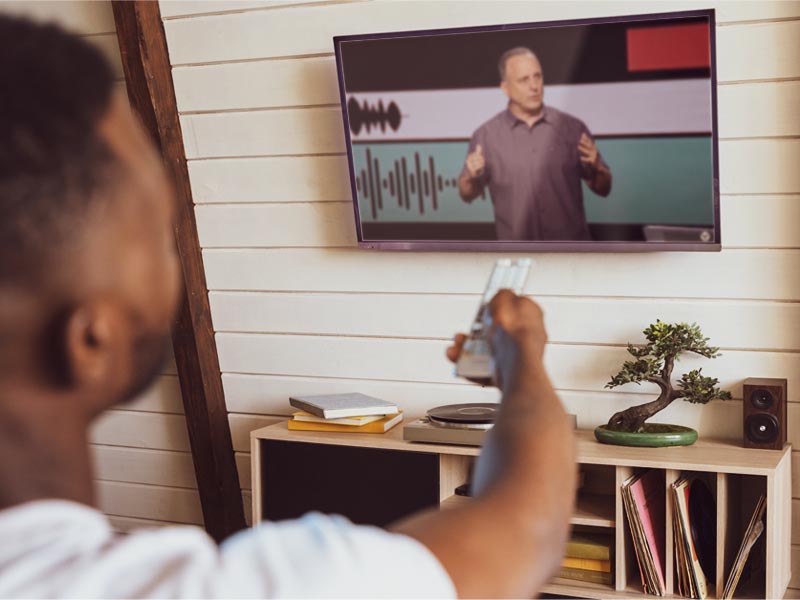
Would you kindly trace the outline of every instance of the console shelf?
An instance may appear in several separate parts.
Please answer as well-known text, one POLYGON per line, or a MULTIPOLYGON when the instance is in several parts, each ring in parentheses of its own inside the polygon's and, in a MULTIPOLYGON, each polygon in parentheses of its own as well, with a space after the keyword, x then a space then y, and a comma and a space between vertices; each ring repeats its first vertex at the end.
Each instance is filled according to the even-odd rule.
MULTIPOLYGON (((752 510, 760 494, 767 494, 766 529, 759 551, 750 556, 754 572, 747 584, 741 583, 734 597, 780 598, 784 595, 790 578, 791 484, 791 446, 779 451, 745 449, 725 441, 701 440, 692 446, 656 449, 609 446, 596 442, 591 431, 576 430, 577 459, 583 472, 572 525, 587 530, 606 533, 614 539, 613 585, 601 585, 554 578, 542 592, 584 598, 651 598, 643 593, 638 568, 619 488, 632 473, 649 468, 662 471, 665 496, 671 483, 684 474, 693 474, 706 480, 716 500, 716 572, 708 574, 709 598, 718 598, 729 573, 752 510)), ((400 427, 382 435, 289 431, 283 422, 252 432, 253 520, 291 518, 310 510, 341 513, 357 522, 383 525, 423 507, 438 505, 444 510, 468 503, 471 499, 454 495, 454 489, 468 480, 470 468, 480 449, 471 447, 405 442, 400 427)), ((669 501, 665 522, 657 525, 665 528, 666 585, 667 597, 678 597, 669 501)))
POLYGON ((588 526, 606 528, 614 528, 616 524, 616 520, 614 500, 613 496, 608 496, 596 494, 579 494, 576 500, 575 512, 570 522, 574 525, 588 526))

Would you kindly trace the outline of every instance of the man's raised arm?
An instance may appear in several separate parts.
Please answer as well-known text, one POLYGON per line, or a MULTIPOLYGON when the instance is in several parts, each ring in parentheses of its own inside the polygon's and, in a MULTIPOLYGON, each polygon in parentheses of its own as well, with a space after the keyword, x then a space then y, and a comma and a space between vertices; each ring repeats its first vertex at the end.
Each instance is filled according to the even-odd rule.
POLYGON ((461 199, 469 203, 482 193, 485 184, 482 180, 486 167, 485 159, 481 144, 477 144, 475 150, 467 155, 463 171, 458 180, 458 188, 461 199))
MULTIPOLYGON (((467 505, 444 511, 426 511, 398 524, 391 529, 416 538, 434 553, 452 578, 460 597, 530 597, 538 592, 560 565, 574 503, 576 476, 573 428, 544 370, 543 355, 546 338, 541 309, 530 300, 503 289, 490 303, 493 322, 490 335, 502 397, 501 409, 476 465, 473 484, 475 499, 467 505)), ((461 335, 447 354, 452 361, 457 358, 464 340, 461 335)))
POLYGON ((600 157, 596 146, 593 140, 584 132, 579 140, 578 149, 581 162, 588 168, 590 174, 586 180, 589 187, 597 194, 603 197, 608 196, 611 190, 612 182, 612 176, 609 168, 600 157))

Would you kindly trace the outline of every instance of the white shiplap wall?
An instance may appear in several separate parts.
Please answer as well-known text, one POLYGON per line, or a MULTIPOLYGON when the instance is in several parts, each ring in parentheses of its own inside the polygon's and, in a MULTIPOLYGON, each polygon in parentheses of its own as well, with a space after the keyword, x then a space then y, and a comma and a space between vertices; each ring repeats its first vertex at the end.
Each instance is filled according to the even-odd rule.
MULTIPOLYGON (((173 362, 158 379, 154 386, 133 403, 109 412, 99 420, 92 432, 92 446, 95 463, 97 493, 100 506, 119 530, 126 530, 143 525, 158 525, 168 523, 203 523, 177 376, 173 362)), ((110 1, 89 1, 65 0, 52 2, 0 2, 0 11, 25 15, 41 20, 57 22, 100 47, 114 67, 120 89, 124 90, 124 78, 110 1)))
MULTIPOLYGON (((248 431, 275 417, 289 414, 288 394, 358 390, 395 400, 411 413, 442 403, 491 399, 495 394, 455 380, 442 355, 450 335, 468 325, 495 256, 484 254, 412 254, 357 251, 356 247, 331 38, 339 34, 558 19, 715 7, 717 14, 722 232, 724 249, 721 253, 597 254, 540 255, 527 291, 544 305, 551 341, 546 355, 549 368, 566 404, 585 428, 606 420, 613 411, 646 398, 638 388, 608 391, 602 387, 626 355, 624 345, 653 320, 696 320, 725 354, 720 360, 703 362, 704 371, 719 377, 738 400, 701 407, 680 402, 663 412, 660 419, 694 425, 703 435, 741 438, 741 381, 748 376, 789 377, 790 437, 800 443, 800 55, 800 2, 379 2, 231 2, 162 0, 161 6, 173 70, 226 396, 243 487, 248 489, 248 431)), ((800 519, 794 523, 794 586, 800 588, 800 519)), ((800 484, 795 476, 795 497, 800 498, 800 484)), ((685 369, 701 361, 686 360, 685 369)))

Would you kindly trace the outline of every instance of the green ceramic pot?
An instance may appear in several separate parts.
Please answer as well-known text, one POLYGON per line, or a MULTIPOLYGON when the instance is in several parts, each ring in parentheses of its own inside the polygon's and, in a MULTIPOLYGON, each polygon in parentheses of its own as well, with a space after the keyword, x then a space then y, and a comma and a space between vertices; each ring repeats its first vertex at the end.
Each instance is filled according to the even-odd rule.
POLYGON ((598 426, 594 431, 596 439, 602 443, 626 446, 649 447, 662 447, 691 445, 699 438, 696 430, 683 426, 664 424, 645 424, 643 432, 630 432, 615 430, 606 425, 598 426))

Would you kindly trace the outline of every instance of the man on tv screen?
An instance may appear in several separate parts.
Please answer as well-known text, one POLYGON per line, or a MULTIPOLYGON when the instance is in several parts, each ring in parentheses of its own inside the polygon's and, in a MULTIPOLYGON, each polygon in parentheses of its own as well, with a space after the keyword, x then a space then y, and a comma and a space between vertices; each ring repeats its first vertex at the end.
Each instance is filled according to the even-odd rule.
POLYGON ((459 177, 459 194, 464 201, 470 202, 480 195, 488 184, 494 206, 497 240, 591 240, 583 203, 581 179, 597 194, 605 197, 610 193, 612 178, 609 168, 600 155, 587 127, 580 119, 543 104, 544 90, 542 67, 536 55, 528 48, 518 47, 504 52, 499 61, 500 87, 509 99, 507 108, 479 127, 472 136, 464 167, 459 177))

